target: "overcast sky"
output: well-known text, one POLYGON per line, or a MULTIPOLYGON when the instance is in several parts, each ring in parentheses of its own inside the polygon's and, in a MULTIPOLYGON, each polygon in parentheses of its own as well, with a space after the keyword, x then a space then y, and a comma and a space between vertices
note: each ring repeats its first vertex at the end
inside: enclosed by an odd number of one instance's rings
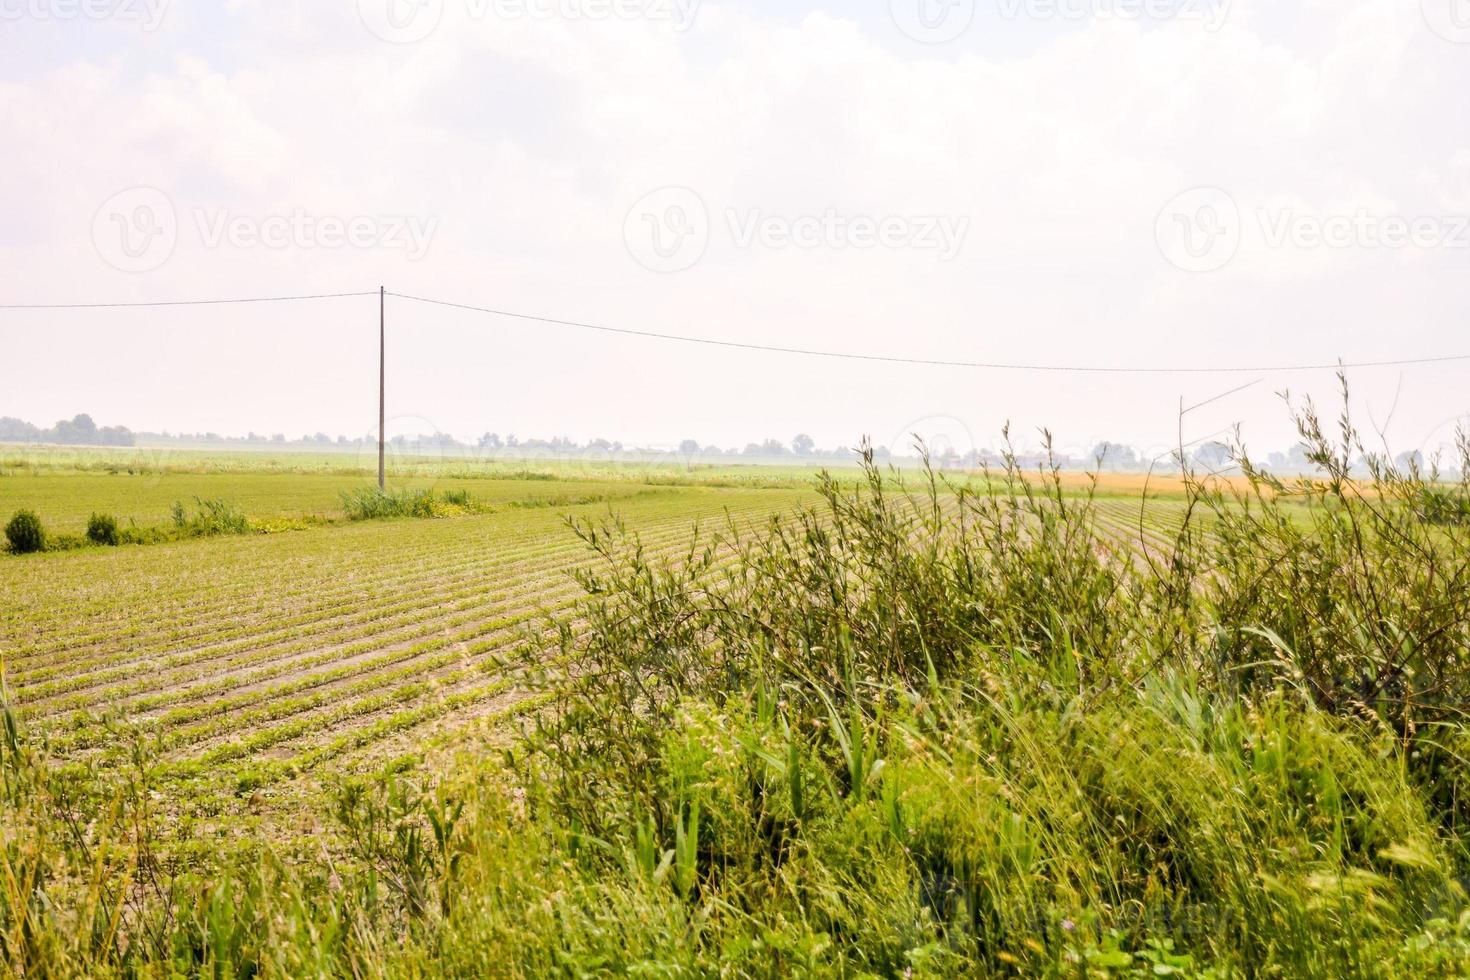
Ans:
MULTIPOLYGON (((1097 367, 1261 367, 1470 354, 1470 2, 1462 0, 591 0, 0 0, 1 303, 95 302, 389 290, 562 319, 749 343, 954 361, 1097 367)), ((1190 439, 1243 421, 1249 442, 1279 449, 1290 437, 1275 391, 1332 394, 1324 372, 1118 375, 1035 373, 804 358, 587 332, 389 299, 389 412, 396 430, 611 438, 653 446, 692 437, 726 446, 809 431, 819 443, 894 442, 913 430, 950 443, 991 446, 1008 418, 1022 434, 1047 424, 1066 447, 1106 438, 1160 447, 1175 439, 1177 408, 1260 379, 1261 383, 1188 416, 1190 439)), ((368 297, 293 304, 127 311, 0 312, 0 412, 45 424, 80 411, 139 429, 366 433, 375 425, 377 299, 368 297)), ((1470 409, 1470 361, 1353 372, 1361 421, 1385 427, 1396 451, 1440 444, 1470 409)))

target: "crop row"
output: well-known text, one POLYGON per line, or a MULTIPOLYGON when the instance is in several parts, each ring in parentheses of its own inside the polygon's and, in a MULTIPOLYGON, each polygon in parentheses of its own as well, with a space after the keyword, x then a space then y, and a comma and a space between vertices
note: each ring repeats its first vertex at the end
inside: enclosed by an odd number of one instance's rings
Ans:
MULTIPOLYGON (((402 582, 405 576, 435 576, 455 553, 443 540, 450 535, 476 561, 486 546, 500 551, 545 547, 547 530, 561 528, 558 512, 519 512, 512 522, 456 522, 452 530, 432 521, 412 535, 382 536, 379 527, 339 529, 340 538, 311 537, 311 545, 297 549, 292 541, 286 563, 307 563, 324 574, 271 583, 267 577, 282 571, 282 543, 253 539, 174 546, 155 563, 139 563, 131 550, 85 556, 87 576, 72 575, 68 566, 33 564, 26 571, 43 576, 44 592, 17 593, 12 611, 0 628, 21 649, 10 658, 13 664, 59 652, 99 646, 126 649, 126 640, 173 644, 208 635, 209 624, 197 616, 227 601, 248 625, 252 614, 295 604, 306 597, 327 606, 340 595, 364 591, 391 579, 402 582), (147 589, 147 607, 127 609, 94 587, 100 575, 124 592, 147 589), (230 555, 227 563, 220 559, 222 549, 230 555)), ((654 508, 671 517, 708 513, 708 501, 675 499, 654 508)))
MULTIPOLYGON (((25 629, 7 629, 3 638, 15 701, 53 729, 52 747, 64 758, 94 752, 113 739, 112 718, 143 721, 158 729, 170 778, 182 786, 200 780, 255 786, 310 769, 325 759, 371 747, 376 739, 501 700, 513 705, 525 696, 502 674, 498 657, 545 612, 565 612, 579 595, 568 571, 591 558, 555 513, 534 511, 441 521, 325 529, 274 539, 233 539, 109 554, 105 578, 93 564, 47 565, 37 581, 19 584, 31 609, 45 608, 25 629), (66 599, 49 608, 38 595, 57 583, 66 599), (67 621, 84 610, 93 616, 85 628, 66 630, 67 621), (137 606, 140 616, 110 617, 137 606)), ((651 551, 675 555, 687 544, 694 520, 750 519, 787 508, 797 499, 790 493, 698 491, 627 501, 620 509, 651 551)))

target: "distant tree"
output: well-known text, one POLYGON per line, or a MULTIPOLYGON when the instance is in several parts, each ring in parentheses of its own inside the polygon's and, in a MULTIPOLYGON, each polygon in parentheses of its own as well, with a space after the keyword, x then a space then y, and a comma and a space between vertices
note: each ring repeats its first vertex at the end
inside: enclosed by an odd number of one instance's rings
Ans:
POLYGON ((1097 445, 1094 449, 1092 455, 1093 462, 1100 468, 1113 470, 1137 468, 1138 464, 1138 455, 1136 450, 1129 446, 1105 441, 1097 445))
POLYGON ((0 442, 27 442, 40 441, 42 434, 41 430, 36 426, 17 418, 3 417, 0 421, 0 442))
POLYGON ((1290 471, 1298 473, 1308 473, 1313 471, 1317 468, 1310 458, 1309 447, 1301 442, 1291 447, 1287 454, 1287 466, 1290 471))
POLYGON ((789 450, 785 444, 779 440, 775 439, 768 439, 761 445, 761 450, 764 454, 772 456, 777 456, 786 454, 789 450))
POLYGON ((61 422, 57 425, 58 432, 65 427, 71 434, 69 441, 87 444, 96 442, 98 429, 90 415, 83 413, 75 416, 69 423, 61 422))
POLYGON ((812 454, 815 450, 815 441, 811 436, 804 433, 794 437, 792 441, 792 449, 798 455, 806 456, 812 454))
POLYGON ((679 452, 684 455, 689 456, 699 455, 701 448, 697 440, 691 439, 684 439, 679 446, 679 452))
POLYGON ((41 434, 42 439, 60 444, 85 445, 96 444, 98 440, 97 426, 90 416, 84 413, 76 416, 72 419, 58 421, 52 428, 41 434))
POLYGON ((754 456, 760 455, 762 451, 762 447, 758 444, 754 443, 748 443, 743 452, 745 455, 754 456))
POLYGON ((1217 441, 1210 441, 1201 445, 1194 454, 1195 461, 1200 465, 1212 470, 1223 468, 1231 462, 1231 453, 1230 448, 1227 444, 1217 441))
POLYGON ((281 433, 272 434, 271 441, 274 443, 286 443, 286 437, 281 433))
POLYGON ((1424 454, 1418 451, 1400 453, 1394 460, 1396 468, 1403 473, 1424 473, 1426 466, 1426 460, 1424 454))
POLYGON ((115 446, 131 446, 136 444, 136 438, 133 432, 125 426, 102 427, 98 432, 99 442, 104 445, 115 446))

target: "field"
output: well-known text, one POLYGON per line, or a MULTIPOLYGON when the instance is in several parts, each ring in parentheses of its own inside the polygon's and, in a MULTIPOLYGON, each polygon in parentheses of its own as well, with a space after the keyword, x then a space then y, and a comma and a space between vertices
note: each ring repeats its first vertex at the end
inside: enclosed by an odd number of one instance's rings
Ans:
MULTIPOLYGON (((299 807, 298 790, 279 787, 326 766, 359 769, 420 751, 431 733, 450 734, 474 721, 512 718, 525 696, 502 677, 497 658, 548 615, 563 612, 579 592, 570 572, 590 558, 566 525, 568 517, 595 518, 615 509, 658 555, 685 547, 696 523, 752 522, 791 508, 806 494, 796 490, 647 485, 640 477, 606 480, 404 477, 395 484, 465 490, 492 512, 441 520, 366 521, 259 534, 40 555, 0 562, 0 586, 8 598, 0 620, 0 646, 12 702, 30 722, 52 732, 52 749, 62 760, 83 757, 112 740, 117 722, 145 724, 158 732, 161 770, 182 813, 207 817, 237 813, 248 798, 250 812, 299 807)), ((305 517, 341 520, 340 493, 367 485, 368 474, 163 471, 127 475, 43 468, 0 479, 0 509, 34 508, 55 530, 81 533, 89 514, 100 510, 141 526, 166 523, 172 502, 196 497, 234 501, 256 522, 305 517)))
MULTIPOLYGON (((812 499, 790 472, 634 470, 599 479, 556 476, 544 466, 517 479, 437 474, 422 464, 393 473, 395 486, 463 490, 493 513, 436 521, 383 521, 56 555, 0 562, 0 582, 9 598, 0 623, 0 646, 13 702, 30 720, 53 731, 53 749, 64 759, 106 743, 116 720, 157 726, 170 779, 189 786, 183 800, 208 811, 245 792, 269 800, 276 784, 324 766, 378 762, 418 743, 425 731, 453 731, 462 720, 513 715, 519 696, 499 673, 496 660, 536 620, 566 610, 580 591, 569 572, 591 560, 565 521, 618 512, 656 554, 677 553, 698 523, 756 522, 812 499), (708 484, 770 483, 764 490, 708 484)), ((56 531, 80 534, 95 511, 141 527, 166 524, 173 503, 213 498, 238 504, 257 525, 303 518, 342 521, 341 494, 364 487, 371 475, 341 471, 353 457, 174 454, 165 466, 120 467, 105 454, 31 451, 0 480, 0 511, 32 508, 56 531)), ((1099 525, 1120 541, 1162 542, 1176 522, 1177 504, 1161 500, 1140 511, 1134 478, 1118 478, 1098 507, 1099 525)))
POLYGON ((174 454, 166 460, 30 449, 1 454, 0 511, 35 510, 52 533, 78 538, 95 511, 140 528, 167 527, 175 501, 226 500, 249 519, 242 527, 0 557, 0 645, 6 693, 0 753, 4 814, 0 955, 12 975, 279 976, 689 975, 1420 976, 1470 972, 1469 732, 1463 707, 1470 692, 1470 490, 1388 470, 1357 482, 1323 441, 1324 478, 1288 485, 1265 478, 1207 481, 1024 472, 932 475, 868 467, 821 478, 807 470, 396 460, 389 483, 461 502, 419 517, 356 520, 342 499, 372 478, 340 457, 174 454))

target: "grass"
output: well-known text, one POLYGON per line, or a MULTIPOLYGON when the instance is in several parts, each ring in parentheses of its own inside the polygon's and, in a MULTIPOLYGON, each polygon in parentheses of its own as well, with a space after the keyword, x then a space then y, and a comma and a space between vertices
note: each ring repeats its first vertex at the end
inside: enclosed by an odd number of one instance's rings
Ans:
POLYGON ((692 487, 571 509, 570 536, 555 508, 512 509, 439 521, 366 522, 278 537, 218 538, 126 552, 52 555, 10 563, 18 606, 3 618, 11 695, 0 730, 0 804, 7 815, 0 878, 0 956, 17 975, 516 976, 1445 976, 1470 974, 1466 777, 1470 691, 1470 527, 1424 514, 1425 493, 1460 493, 1374 458, 1369 484, 1345 475, 1361 449, 1346 419, 1337 438, 1306 405, 1296 418, 1325 476, 1286 484, 1258 471, 1242 451, 1240 482, 1185 481, 1179 500, 1136 506, 1012 465, 982 481, 900 480, 871 465, 860 483, 823 478, 813 494, 692 487), (155 605, 115 633, 98 616, 145 593, 155 605))

